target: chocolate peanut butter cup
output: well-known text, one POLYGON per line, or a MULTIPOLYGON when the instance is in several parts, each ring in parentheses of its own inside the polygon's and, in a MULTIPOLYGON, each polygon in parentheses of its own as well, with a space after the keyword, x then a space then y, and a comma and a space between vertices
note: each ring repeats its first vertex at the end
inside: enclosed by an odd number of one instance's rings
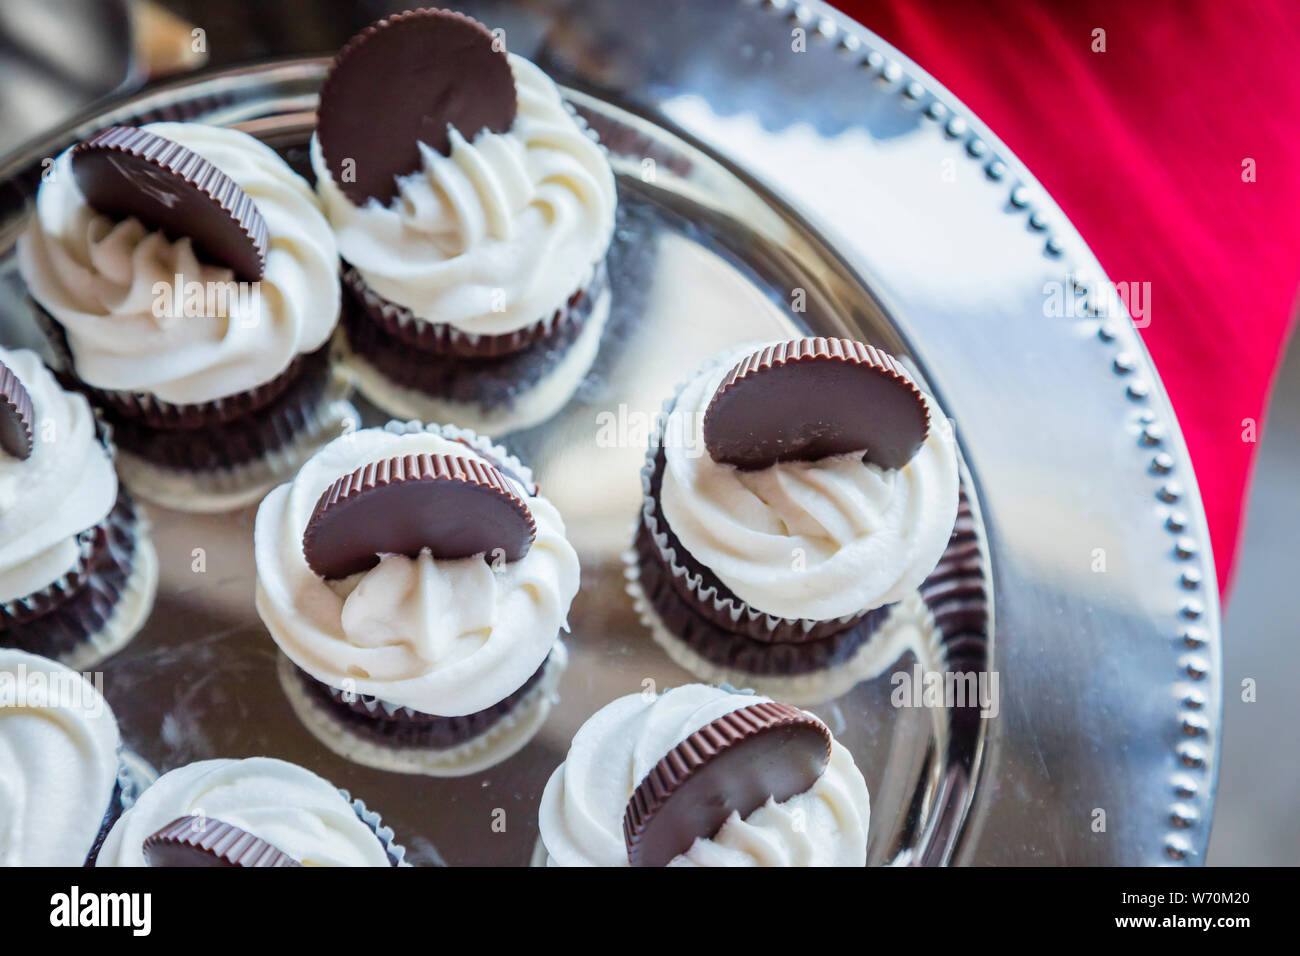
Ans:
POLYGON ((748 356, 732 369, 715 392, 704 416, 703 440, 712 460, 752 471, 785 461, 811 461, 851 452, 862 452, 865 459, 886 468, 900 468, 908 462, 926 439, 930 423, 927 403, 909 375, 893 357, 873 347, 849 339, 807 338, 772 345, 748 356))
POLYGON ((13 372, 4 363, 0 361, 0 450, 20 460, 26 460, 32 454, 34 439, 35 413, 29 393, 13 372))
POLYGON ((257 281, 265 272, 269 230, 250 196, 219 169, 189 149, 146 130, 127 127, 110 127, 72 148, 71 166, 79 189, 93 209, 116 219, 136 218, 148 228, 160 230, 173 240, 189 236, 200 259, 230 268, 241 281, 257 281))
POLYGON ((713 837, 733 812, 746 817, 770 798, 780 803, 811 788, 823 773, 830 758, 831 736, 824 724, 794 706, 768 701, 746 706, 716 719, 678 744, 651 769, 632 794, 622 824, 631 866, 663 866, 690 848, 696 839, 713 837))
POLYGON ((381 554, 402 554, 414 558, 427 548, 436 559, 459 559, 481 554, 491 560, 517 561, 528 551, 537 530, 531 513, 502 472, 486 462, 464 456, 424 454, 395 457, 369 464, 334 482, 319 498, 303 536, 304 555, 311 570, 328 579, 342 578, 375 567, 381 554))
POLYGON ((447 156, 451 152, 450 126, 471 142, 483 129, 499 133, 510 129, 517 111, 517 93, 503 45, 482 24, 464 15, 445 10, 421 9, 398 14, 372 24, 348 42, 336 57, 321 89, 317 132, 322 154, 338 187, 356 206, 374 199, 386 205, 397 195, 397 178, 420 169, 419 142, 447 156))
POLYGON ((179 817, 145 839, 142 854, 150 867, 300 867, 301 863, 265 841, 229 823, 199 816, 179 817))

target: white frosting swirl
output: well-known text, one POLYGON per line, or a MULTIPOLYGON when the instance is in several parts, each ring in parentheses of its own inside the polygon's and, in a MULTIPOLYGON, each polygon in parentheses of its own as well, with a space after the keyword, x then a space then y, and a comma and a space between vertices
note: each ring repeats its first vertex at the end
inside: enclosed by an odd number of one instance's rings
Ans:
POLYGON ((711 460, 703 443, 703 416, 718 386, 734 365, 757 348, 747 346, 704 370, 682 388, 666 424, 665 434, 690 438, 668 442, 660 500, 665 520, 685 548, 745 603, 772 616, 795 619, 829 620, 896 602, 918 587, 938 563, 953 529, 958 501, 959 473, 951 426, 934 401, 926 395, 932 421, 927 439, 909 463, 899 470, 866 463, 856 453, 810 462, 787 462, 748 472, 711 460))
POLYGON ((603 152, 568 111, 554 83, 531 62, 512 54, 509 59, 517 90, 519 112, 506 133, 482 132, 470 143, 453 128, 449 157, 421 145, 422 169, 398 179, 399 195, 386 207, 374 199, 358 208, 338 189, 314 136, 310 152, 318 189, 344 260, 356 268, 373 291, 430 321, 446 323, 468 333, 495 335, 517 330, 551 315, 586 279, 593 265, 603 257, 612 238, 616 197, 613 173, 603 152))
POLYGON ((306 866, 386 867, 391 865, 382 842, 332 784, 301 766, 274 758, 256 757, 244 759, 213 759, 192 763, 166 773, 148 787, 112 827, 97 858, 96 866, 146 866, 142 845, 148 837, 178 818, 194 815, 231 824, 274 846, 306 866))
POLYGON ((79 553, 77 534, 104 521, 116 501, 118 485, 110 456, 97 438, 93 413, 85 397, 62 390, 34 351, 0 349, 0 360, 13 372, 29 393, 35 414, 33 452, 26 460, 19 460, 0 449, 0 603, 32 594, 51 584, 75 567, 79 553))
POLYGON ((435 560, 426 552, 416 558, 386 554, 375 568, 339 581, 326 582, 308 567, 302 548, 303 533, 319 497, 335 480, 369 463, 407 454, 447 454, 488 460, 465 445, 426 431, 401 434, 374 427, 342 436, 318 452, 292 481, 272 490, 259 508, 255 528, 258 612, 280 649, 303 670, 322 682, 429 714, 458 717, 482 710, 513 694, 541 665, 556 642, 579 583, 579 565, 558 511, 543 496, 529 497, 521 486, 515 492, 527 503, 536 524, 536 538, 522 560, 492 565, 481 556, 457 560, 435 560))
POLYGON ((120 738, 117 723, 104 698, 81 675, 52 660, 12 649, 0 649, 0 866, 83 866, 103 822, 116 784, 120 738))
POLYGON ((38 193, 35 213, 18 246, 19 267, 33 297, 64 327, 80 379, 102 389, 146 392, 173 404, 201 403, 237 394, 268 382, 284 371, 296 356, 322 346, 336 324, 340 299, 337 252, 331 231, 308 184, 267 146, 240 131, 194 123, 153 123, 142 128, 188 148, 213 164, 248 193, 267 225, 269 240, 265 273, 258 283, 236 286, 241 294, 224 295, 234 280, 231 269, 198 261, 188 237, 173 241, 131 219, 118 223, 90 208, 77 186, 68 151, 59 156, 38 193), (226 305, 214 296, 211 314, 205 302, 208 292, 222 292, 226 305), (205 304, 185 300, 195 289, 204 293, 205 304), (177 276, 181 277, 180 315, 176 313, 177 276))
MULTIPOLYGON (((651 768, 679 743, 718 717, 769 698, 732 693, 707 685, 690 683, 650 699, 637 693, 612 701, 586 721, 575 735, 565 762, 552 774, 543 794, 538 821, 551 866, 629 866, 622 824, 629 799, 651 768)), ((697 838, 691 849, 675 858, 669 866, 864 866, 870 809, 867 785, 846 748, 833 741, 830 763, 812 788, 784 802, 769 801, 743 819, 734 812, 712 838, 697 838)))

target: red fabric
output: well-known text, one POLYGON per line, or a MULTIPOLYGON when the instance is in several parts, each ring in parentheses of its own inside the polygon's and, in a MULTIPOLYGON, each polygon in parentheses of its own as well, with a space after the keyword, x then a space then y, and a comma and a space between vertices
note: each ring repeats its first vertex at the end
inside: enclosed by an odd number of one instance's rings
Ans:
POLYGON ((1150 325, 1140 331, 1174 404, 1204 497, 1222 592, 1230 582, 1246 490, 1257 445, 1243 438, 1246 418, 1261 426, 1268 392, 1283 351, 1300 282, 1300 6, 1296 0, 1198 0, 1055 2, 1018 0, 837 0, 841 9, 900 49, 951 91, 988 125, 1032 171, 1078 228, 1113 282, 1151 282, 1150 325), (1243 160, 1254 159, 1256 182, 1243 182, 1243 160), (1095 29, 1105 29, 1105 52, 1093 52, 1095 29))

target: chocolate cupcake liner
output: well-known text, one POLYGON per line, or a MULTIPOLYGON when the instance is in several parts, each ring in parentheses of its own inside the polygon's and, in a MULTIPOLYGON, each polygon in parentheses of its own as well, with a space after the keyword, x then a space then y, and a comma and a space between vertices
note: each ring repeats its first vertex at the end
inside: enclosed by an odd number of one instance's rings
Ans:
POLYGON ((124 745, 119 749, 119 767, 117 785, 122 810, 130 809, 143 791, 155 781, 159 775, 157 770, 135 751, 124 745))
POLYGON ((105 520, 78 536, 82 550, 77 565, 59 580, 31 595, 0 605, 0 644, 50 657, 78 671, 94 666, 123 647, 139 631, 153 606, 157 588, 158 564, 146 520, 125 488, 120 486, 117 501, 105 520))
POLYGON ((203 403, 191 404, 175 404, 164 401, 149 393, 105 390, 81 383, 80 388, 96 405, 107 408, 117 417, 139 422, 154 429, 170 431, 202 429, 226 424, 260 411, 284 394, 298 379, 317 353, 296 356, 285 370, 269 382, 244 392, 203 403))
POLYGON ((468 404, 476 404, 490 410, 508 406, 517 395, 545 378, 579 339, 598 306, 605 300, 607 289, 602 269, 600 284, 588 287, 570 311, 570 319, 551 336, 507 355, 486 357, 439 354, 423 351, 395 336, 358 308, 345 308, 340 326, 350 351, 362 357, 395 385, 436 398, 468 404))
POLYGON ((584 319, 583 301, 592 298, 608 284, 605 261, 603 257, 593 264, 564 303, 548 316, 515 331, 501 334, 477 334, 464 331, 452 325, 418 317, 408 308, 385 298, 371 289, 359 271, 345 263, 342 277, 344 289, 361 314, 397 343, 430 355, 468 359, 498 359, 519 353, 562 335, 566 329, 584 319))
POLYGON ((229 468, 260 459, 290 443, 298 435, 328 391, 333 378, 329 365, 328 349, 323 347, 300 361, 293 379, 274 401, 245 416, 220 422, 200 422, 198 426, 173 429, 156 427, 138 418, 124 417, 107 408, 103 409, 106 419, 113 425, 115 441, 120 450, 158 466, 175 470, 200 472, 218 468, 229 468))
POLYGON ((119 764, 116 782, 99 831, 83 866, 95 867, 98 855, 109 832, 125 810, 133 806, 140 793, 157 778, 157 772, 132 750, 121 745, 118 752, 119 764))
POLYGON ((713 573, 682 546, 663 518, 659 498, 659 487, 665 465, 663 435, 670 415, 688 382, 718 367, 720 363, 715 359, 703 365, 692 378, 682 382, 671 397, 664 402, 654 424, 645 463, 641 471, 642 491, 641 524, 658 553, 659 560, 670 570, 670 581, 683 597, 693 603, 697 612, 720 627, 758 641, 773 643, 795 643, 820 640, 854 627, 875 608, 827 620, 784 618, 755 608, 732 593, 713 573))
POLYGON ((662 561, 653 541, 643 525, 638 530, 632 547, 625 557, 625 568, 632 569, 641 592, 654 608, 657 615, 674 634, 706 659, 741 673, 757 676, 790 676, 829 669, 851 658, 862 645, 871 640, 892 609, 892 604, 869 611, 848 628, 820 638, 793 642, 777 642, 757 640, 743 633, 721 625, 701 611, 693 596, 674 587, 671 567, 662 561))
POLYGON ((38 305, 36 311, 48 340, 62 361, 63 371, 56 373, 63 387, 84 393, 115 432, 119 470, 125 482, 141 497, 180 511, 213 512, 233 509, 258 500, 264 493, 294 472, 317 447, 344 427, 359 427, 359 416, 344 400, 350 388, 347 376, 330 367, 330 344, 296 357, 282 374, 255 389, 202 404, 180 405, 163 402, 148 394, 98 389, 78 379, 62 326, 38 305))
POLYGON ((377 811, 368 808, 364 801, 359 798, 353 798, 347 790, 339 787, 339 792, 348 803, 361 821, 372 830, 381 843, 393 867, 408 867, 412 865, 406 861, 406 848, 396 842, 394 830, 383 823, 381 816, 377 811))
POLYGON ((342 434, 360 428, 360 415, 347 399, 351 387, 345 373, 328 367, 320 389, 300 392, 292 388, 274 407, 277 412, 257 425, 261 436, 274 435, 274 441, 241 437, 223 448, 218 442, 227 435, 218 428, 193 433, 197 436, 206 435, 212 444, 208 466, 182 452, 173 457, 173 463, 161 463, 123 446, 118 455, 118 470, 124 483, 143 499, 176 510, 205 514, 237 509, 260 500, 270 489, 290 478, 321 446, 342 434))
POLYGON ((334 338, 340 361, 353 375, 357 390, 378 407, 400 417, 434 421, 458 421, 485 433, 504 434, 535 426, 560 411, 582 384, 596 360, 610 315, 611 295, 607 289, 592 298, 590 314, 577 331, 576 337, 561 344, 545 343, 505 360, 480 360, 433 357, 417 363, 409 348, 397 348, 373 341, 378 328, 363 318, 360 323, 345 318, 334 338), (422 377, 434 379, 433 391, 422 377))
POLYGON ((61 577, 35 592, 6 602, 0 602, 0 635, 22 627, 67 602, 85 586, 91 564, 98 553, 108 546, 107 517, 104 522, 76 535, 78 554, 75 565, 61 577))
MULTIPOLYGON (((796 704, 811 705, 840 696, 861 681, 877 677, 910 650, 926 668, 965 672, 987 668, 987 642, 992 629, 988 556, 969 489, 971 479, 963 467, 957 520, 942 558, 917 591, 884 610, 888 611, 867 640, 842 647, 819 667, 803 673, 781 674, 762 653, 814 651, 824 642, 799 645, 749 645, 742 654, 733 656, 738 636, 719 643, 715 626, 701 618, 664 580, 666 569, 657 562, 657 554, 643 536, 624 556, 626 587, 640 620, 673 661, 705 682, 751 687, 761 693, 796 704)), ((832 642, 856 635, 850 632, 831 638, 832 642)))
POLYGON ((547 665, 546 661, 516 690, 502 700, 474 714, 450 717, 422 713, 408 707, 393 704, 376 697, 346 692, 319 681, 299 669, 299 676, 305 690, 334 707, 339 720, 349 722, 356 733, 382 743, 440 749, 450 749, 485 734, 516 707, 541 680, 547 665))
POLYGON ((328 360, 328 347, 324 346, 311 353, 297 355, 283 371, 270 381, 249 390, 203 403, 181 404, 166 402, 147 392, 101 389, 83 381, 75 373, 75 364, 63 326, 35 300, 29 299, 43 332, 60 360, 63 371, 56 373, 65 388, 83 392, 96 408, 104 409, 112 420, 119 423, 125 421, 163 431, 187 431, 224 425, 262 410, 277 400, 306 374, 328 360))
POLYGON ((301 679, 299 670, 287 656, 280 654, 276 673, 290 705, 301 722, 322 744, 343 758, 361 765, 393 772, 441 777, 457 777, 475 774, 503 762, 527 745, 540 729, 558 697, 558 683, 567 665, 567 650, 558 639, 545 663, 541 678, 519 699, 518 703, 480 735, 451 747, 416 746, 383 739, 369 733, 359 732, 355 722, 341 718, 338 704, 319 694, 310 692, 301 679))
POLYGON ((714 661, 706 657, 668 626, 642 588, 635 552, 624 555, 626 588, 640 621, 673 662, 703 682, 747 688, 774 699, 801 706, 813 706, 840 697, 861 682, 879 677, 907 650, 914 649, 918 639, 938 649, 943 636, 935 625, 933 616, 918 595, 913 594, 886 609, 878 629, 840 662, 822 669, 791 675, 771 673, 758 674, 714 661))

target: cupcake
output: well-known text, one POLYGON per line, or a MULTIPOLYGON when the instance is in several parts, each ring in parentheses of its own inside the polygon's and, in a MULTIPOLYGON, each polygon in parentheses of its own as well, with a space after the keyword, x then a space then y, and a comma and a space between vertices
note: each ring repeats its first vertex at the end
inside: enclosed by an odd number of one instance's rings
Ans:
POLYGON ((395 844, 393 831, 383 825, 378 814, 311 771, 289 762, 264 756, 244 759, 210 759, 186 765, 161 775, 110 828, 95 865, 108 867, 171 866, 332 866, 382 867, 402 865, 405 849, 395 844))
POLYGON ((321 91, 318 129, 310 148, 316 186, 343 258, 345 304, 338 342, 361 393, 398 417, 450 422, 498 435, 537 424, 562 408, 592 366, 611 307, 605 259, 614 231, 615 181, 604 150, 547 76, 528 60, 506 53, 501 38, 466 16, 442 10, 417 10, 382 19, 353 38, 336 57, 321 91))
POLYGON ((702 679, 752 687, 801 703, 830 699, 879 670, 881 645, 873 639, 900 601, 917 610, 916 592, 946 552, 957 518, 960 474, 951 427, 938 408, 892 356, 852 340, 807 338, 736 350, 701 368, 663 408, 643 471, 643 505, 633 548, 627 556, 629 588, 645 623, 674 660, 702 679))
POLYGON ((330 749, 360 764, 401 772, 455 777, 478 772, 517 752, 536 733, 551 707, 567 655, 558 637, 579 584, 579 564, 557 509, 536 490, 530 470, 503 449, 463 429, 411 423, 357 431, 326 445, 293 480, 269 493, 255 518, 256 608, 283 656, 279 674, 288 698, 303 723, 330 749))
POLYGON ((334 238, 308 183, 290 169, 272 149, 243 132, 195 123, 165 123, 107 129, 59 155, 40 187, 29 225, 18 243, 19 268, 71 384, 85 391, 113 426, 122 478, 141 496, 173 508, 213 512, 254 502, 341 429, 358 424, 355 411, 342 399, 347 386, 330 368, 327 343, 338 321, 340 294, 334 238))
POLYGON ((552 866, 864 866, 871 804, 866 784, 852 757, 818 718, 798 708, 753 694, 691 683, 660 695, 632 694, 613 701, 588 719, 576 733, 565 761, 550 777, 540 803, 540 855, 552 866))
POLYGON ((12 649, 0 649, 0 810, 0 866, 82 866, 90 863, 106 831, 149 781, 134 770, 140 762, 125 757, 116 720, 101 692, 80 674, 50 659, 12 649))
POLYGON ((144 517, 114 473, 112 445, 84 396, 63 390, 34 352, 0 348, 0 645, 55 658, 76 669, 90 667, 119 650, 141 629, 153 605, 157 586, 157 561, 144 517))

